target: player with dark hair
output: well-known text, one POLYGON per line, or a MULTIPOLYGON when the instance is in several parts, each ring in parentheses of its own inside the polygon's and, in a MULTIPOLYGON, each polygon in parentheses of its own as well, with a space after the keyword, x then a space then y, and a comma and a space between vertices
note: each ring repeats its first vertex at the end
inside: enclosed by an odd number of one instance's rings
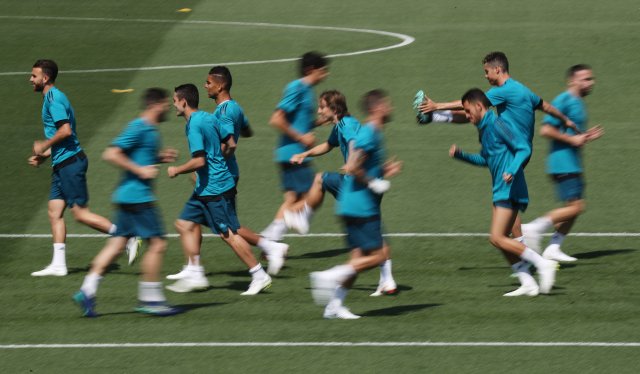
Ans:
POLYGON ((543 257, 557 261, 570 262, 578 260, 564 253, 560 247, 579 215, 583 213, 585 209, 583 171, 581 149, 587 143, 597 139, 604 134, 600 125, 587 130, 587 114, 584 98, 592 92, 595 81, 591 67, 585 64, 579 64, 569 68, 567 72, 567 90, 559 95, 551 103, 575 123, 579 131, 567 127, 555 118, 550 116, 545 116, 540 131, 541 135, 551 140, 549 155, 547 161, 547 172, 555 184, 558 198, 566 204, 562 207, 551 211, 528 224, 521 226, 530 246, 535 250, 540 251, 541 235, 549 229, 555 226, 556 230, 552 235, 550 243, 543 252, 543 257))
POLYGON ((322 55, 316 52, 306 52, 300 60, 300 68, 301 78, 293 81, 286 86, 282 97, 270 119, 269 123, 281 134, 278 146, 275 152, 275 160, 281 169, 282 185, 284 192, 284 200, 271 223, 260 234, 267 239, 280 241, 287 229, 284 219, 284 211, 289 210, 298 202, 303 201, 314 181, 314 174, 309 158, 298 164, 293 164, 289 162, 293 155, 301 153, 314 146, 315 137, 312 131, 316 123, 314 118, 315 106, 315 95, 312 87, 323 81, 328 75, 328 60, 322 55))
POLYGON ((139 306, 135 310, 147 314, 162 316, 172 315, 182 311, 167 304, 160 280, 160 273, 166 246, 165 231, 160 212, 156 206, 152 183, 158 173, 157 162, 174 162, 178 153, 172 149, 160 150, 160 136, 157 126, 165 120, 170 107, 167 90, 159 88, 149 88, 142 97, 144 108, 139 118, 131 122, 103 153, 103 159, 124 170, 122 179, 112 196, 112 202, 117 205, 116 217, 117 229, 104 247, 94 259, 89 272, 85 277, 80 290, 73 296, 73 300, 79 305, 84 317, 96 317, 95 304, 97 289, 109 265, 122 253, 129 238, 137 236, 149 241, 148 247, 141 261, 141 278, 138 289, 139 306))
POLYGON ((493 212, 490 233, 490 242, 504 254, 521 284, 519 288, 503 296, 535 296, 539 293, 549 293, 555 281, 556 262, 544 258, 521 242, 510 238, 509 235, 519 212, 526 210, 529 200, 524 171, 524 165, 532 154, 528 139, 519 131, 489 110, 492 101, 479 89, 471 89, 464 94, 461 100, 468 120, 478 128, 481 147, 479 154, 470 154, 462 151, 456 145, 452 145, 449 152, 450 156, 474 165, 488 167, 492 177, 493 190, 493 212), (528 261, 537 268, 540 279, 539 286, 529 272, 528 261))
MULTIPOLYGON (((30 81, 35 91, 43 94, 42 118, 46 140, 38 140, 33 143, 32 155, 28 160, 29 165, 37 167, 51 157, 53 171, 48 206, 48 213, 53 239, 53 254, 51 263, 42 270, 31 273, 32 276, 67 276, 66 255, 66 226, 64 220, 64 212, 68 207, 77 221, 101 232, 113 234, 117 228, 106 218, 90 211, 88 205, 89 199, 86 178, 88 160, 77 138, 75 113, 66 95, 54 85, 59 71, 57 64, 51 60, 37 60, 33 66, 30 81)), ((127 250, 131 252, 129 263, 133 262, 137 253, 138 240, 131 238, 127 245, 127 250)))

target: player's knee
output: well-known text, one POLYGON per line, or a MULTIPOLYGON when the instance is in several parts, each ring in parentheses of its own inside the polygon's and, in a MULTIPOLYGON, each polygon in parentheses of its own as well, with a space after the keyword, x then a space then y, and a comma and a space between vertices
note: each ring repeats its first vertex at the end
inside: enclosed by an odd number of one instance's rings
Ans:
POLYGON ((583 214, 586 210, 586 202, 583 200, 579 200, 575 202, 577 212, 578 216, 579 214, 583 214))
POLYGON ((166 250, 166 241, 162 240, 158 240, 150 244, 147 250, 149 252, 153 254, 158 255, 164 254, 166 250))
POLYGON ((314 179, 314 184, 319 184, 321 185, 323 181, 323 173, 316 173, 314 179))
POLYGON ((501 248, 502 241, 503 241, 505 237, 504 235, 495 234, 491 233, 493 234, 490 234, 489 241, 491 244, 493 246, 497 248, 501 248))

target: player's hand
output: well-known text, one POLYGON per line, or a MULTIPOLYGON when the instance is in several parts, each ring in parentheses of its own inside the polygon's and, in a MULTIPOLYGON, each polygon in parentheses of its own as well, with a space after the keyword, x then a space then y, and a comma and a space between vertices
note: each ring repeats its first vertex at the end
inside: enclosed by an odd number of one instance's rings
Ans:
POLYGON ((428 98, 425 98, 424 102, 417 108, 423 113, 429 113, 437 110, 437 107, 435 102, 428 98))
POLYGON ((33 155, 38 156, 44 156, 44 154, 48 147, 46 146, 46 142, 44 141, 40 141, 36 140, 33 144, 33 155))
POLYGON ((397 160, 395 156, 393 156, 393 157, 385 162, 383 166, 383 175, 385 178, 389 178, 399 174, 400 173, 402 169, 403 163, 402 161, 397 160))
POLYGON ((176 178, 174 177, 178 176, 177 169, 177 167, 172 166, 167 168, 167 173, 170 178, 176 178))
POLYGON ((296 154, 291 157, 290 159, 290 163, 295 164, 302 164, 302 163, 306 157, 304 153, 299 153, 301 154, 296 154))
POLYGON ((503 172, 503 179, 506 183, 510 184, 513 180, 513 175, 505 172, 504 174, 503 172))
POLYGON ((159 156, 160 162, 165 163, 172 163, 176 161, 179 153, 176 149, 172 148, 166 148, 162 150, 161 150, 159 154, 159 156))
POLYGON ((138 167, 137 174, 140 178, 144 180, 151 179, 155 178, 158 174, 158 167, 155 165, 150 165, 146 166, 138 167))
POLYGON ((604 130, 601 125, 596 125, 588 130, 586 133, 588 142, 595 140, 599 138, 603 135, 604 135, 604 130))
POLYGON ((298 142, 302 144, 307 148, 310 148, 314 146, 316 139, 314 133, 310 132, 306 133, 299 137, 298 142))
POLYGON ((576 135, 570 137, 569 139, 572 146, 578 148, 583 146, 588 140, 588 134, 584 133, 576 135))
POLYGON ((30 166, 37 167, 41 164, 46 160, 46 157, 38 156, 32 156, 28 158, 28 163, 30 166))
POLYGON ((368 183, 368 188, 372 191, 377 194, 382 194, 389 190, 390 186, 390 182, 389 181, 384 179, 377 178, 372 180, 368 183))
POLYGON ((456 144, 452 144, 449 150, 449 156, 453 158, 458 151, 459 153, 459 149, 457 145, 456 144))
POLYGON ((566 123, 565 121, 565 126, 572 129, 577 133, 575 134, 581 134, 582 132, 577 126, 574 122, 567 118, 566 123))

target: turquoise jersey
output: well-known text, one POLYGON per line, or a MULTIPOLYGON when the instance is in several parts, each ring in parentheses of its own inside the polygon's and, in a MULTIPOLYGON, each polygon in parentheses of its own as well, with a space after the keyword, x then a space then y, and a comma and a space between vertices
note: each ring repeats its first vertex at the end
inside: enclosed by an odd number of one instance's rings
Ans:
MULTIPOLYGON (((110 144, 112 146, 120 148, 131 161, 136 164, 142 166, 154 165, 158 163, 158 155, 160 147, 160 136, 156 126, 146 122, 141 117, 128 124, 124 131, 110 144)), ((135 174, 126 170, 119 184, 112 196, 112 202, 119 204, 130 204, 150 202, 156 200, 153 192, 152 179, 142 180, 135 174)))
POLYGON ((522 132, 531 145, 534 136, 535 114, 535 110, 542 104, 542 100, 528 88, 521 83, 509 77, 502 86, 493 87, 485 93, 493 107, 496 107, 499 117, 504 120, 507 124, 514 125, 522 132))
POLYGON ((349 149, 349 143, 354 140, 360 128, 359 120, 349 115, 344 117, 336 124, 334 126, 326 142, 333 147, 340 147, 345 162, 347 161, 349 149))
POLYGON ((508 200, 528 205, 528 191, 523 168, 525 163, 531 155, 531 148, 527 139, 518 131, 514 131, 513 127, 506 124, 502 119, 497 117, 493 111, 489 110, 478 125, 479 138, 481 145, 481 150, 479 154, 471 154, 464 152, 457 152, 454 157, 478 166, 487 166, 491 173, 493 189, 493 202, 508 200), (504 172, 513 175, 512 183, 506 183, 503 179, 504 172))
MULTIPOLYGON (((223 143, 229 136, 233 136, 235 142, 238 143, 241 131, 250 126, 248 118, 246 117, 242 108, 235 100, 227 100, 217 106, 213 114, 217 120, 220 127, 220 132, 223 143)), ((229 170, 234 178, 239 178, 239 169, 235 154, 226 159, 229 170)))
MULTIPOLYGON (((309 132, 314 128, 315 96, 312 86, 305 83, 301 78, 288 84, 285 88, 283 96, 276 109, 281 110, 285 113, 287 120, 295 131, 301 134, 305 134, 309 132)), ((278 146, 275 152, 275 162, 288 163, 293 155, 304 152, 306 149, 304 145, 283 134, 280 138, 278 146)))
POLYGON ((201 155, 205 157, 206 164, 196 171, 197 177, 194 193, 199 196, 208 196, 219 195, 231 189, 235 186, 235 181, 228 168, 227 163, 222 154, 221 147, 221 143, 222 137, 220 131, 220 127, 214 115, 201 111, 197 111, 192 113, 186 125, 185 129, 190 151, 193 158, 201 155))
MULTIPOLYGON (((338 202, 336 209, 338 215, 352 217, 369 217, 380 215, 380 207, 382 196, 371 191, 367 186, 357 182, 353 176, 347 175, 344 179, 341 192, 338 197, 338 202)), ((382 133, 372 124, 362 125, 355 138, 354 149, 363 151, 366 156, 363 166, 369 179, 383 178, 383 165, 385 158, 382 133)))
POLYGON ((70 157, 74 156, 82 150, 79 143, 76 132, 76 123, 74 111, 66 95, 54 86, 48 91, 43 100, 42 113, 42 119, 44 127, 44 134, 47 139, 51 139, 55 134, 60 126, 68 122, 71 127, 72 134, 65 139, 51 147, 51 152, 52 166, 54 166, 70 157))
MULTIPOLYGON (((547 160, 547 173, 552 174, 582 173, 581 149, 572 146, 564 142, 552 140, 550 144, 550 149, 549 156, 547 160)), ((579 130, 583 132, 586 130, 588 120, 585 103, 581 97, 577 97, 568 92, 564 92, 556 97, 551 104, 575 123, 579 130)), ((576 135, 573 129, 565 127, 561 121, 553 116, 548 115, 543 118, 543 123, 550 125, 556 128, 562 133, 569 135, 576 135)))

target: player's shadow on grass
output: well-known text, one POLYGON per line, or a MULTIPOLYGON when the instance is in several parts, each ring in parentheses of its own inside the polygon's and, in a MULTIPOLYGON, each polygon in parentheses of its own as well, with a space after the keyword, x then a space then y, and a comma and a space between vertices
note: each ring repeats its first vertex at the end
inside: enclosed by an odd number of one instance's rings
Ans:
POLYGON ((608 256, 624 254, 632 253, 638 250, 636 249, 613 249, 611 250, 599 250, 574 254, 573 256, 579 259, 590 259, 608 256))
MULTIPOLYGON (((215 303, 202 303, 184 304, 172 305, 175 307, 181 309, 181 312, 177 314, 182 314, 190 312, 190 311, 202 308, 207 308, 220 306, 228 304, 226 303, 219 303, 213 302, 215 303)), ((99 313, 99 317, 113 316, 122 315, 137 315, 146 316, 142 313, 133 310, 129 311, 106 313, 99 313)), ((150 317, 155 317, 153 316, 147 316, 150 317)))
MULTIPOLYGON (((84 267, 78 267, 68 268, 68 273, 70 274, 83 273, 88 273, 91 267, 90 263, 84 267)), ((122 267, 117 263, 111 263, 107 268, 105 272, 105 274, 106 274, 119 271, 122 267)))
POLYGON ((340 248, 338 249, 333 249, 315 252, 310 252, 299 255, 293 256, 288 256, 288 259, 294 260, 301 259, 308 259, 327 258, 334 257, 342 255, 349 253, 350 249, 348 248, 340 248))
POLYGON ((433 303, 431 304, 425 304, 405 305, 373 310, 368 311, 361 314, 362 316, 371 317, 383 317, 403 315, 405 314, 417 312, 429 308, 441 306, 442 304, 433 303))
MULTIPOLYGON (((228 283, 224 286, 214 287, 219 289, 234 290, 243 292, 247 290, 248 289, 251 282, 249 278, 247 281, 230 282, 228 283)), ((270 293, 268 288, 259 292, 262 294, 268 294, 270 293)))
MULTIPOLYGON (((395 296, 400 293, 408 291, 412 291, 413 287, 405 285, 398 284, 396 287, 397 292, 387 296, 395 296)), ((353 290, 360 290, 365 291, 372 292, 376 291, 377 285, 376 283, 376 285, 372 285, 369 287, 362 286, 360 287, 352 287, 353 290)))

